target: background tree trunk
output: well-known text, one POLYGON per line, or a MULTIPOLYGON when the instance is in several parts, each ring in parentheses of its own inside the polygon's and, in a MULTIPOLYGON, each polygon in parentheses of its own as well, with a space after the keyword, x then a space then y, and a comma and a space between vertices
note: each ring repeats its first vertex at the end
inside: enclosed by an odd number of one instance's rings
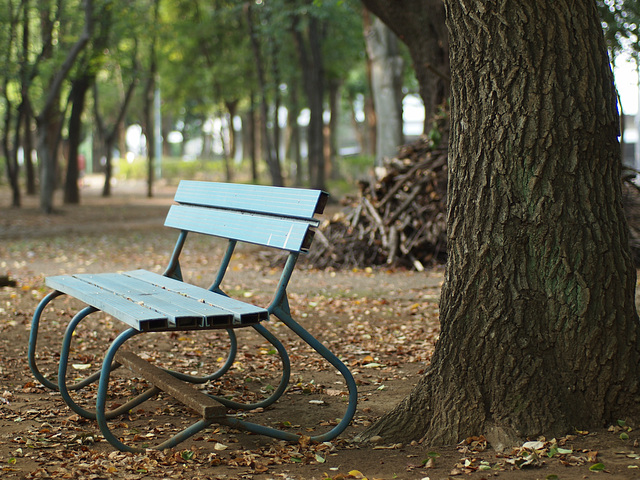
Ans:
MULTIPOLYGON (((153 197, 153 187, 155 179, 155 168, 156 146, 153 109, 154 105, 154 99, 156 87, 156 61, 152 58, 148 79, 145 86, 143 105, 143 131, 146 141, 147 163, 147 198, 153 197)), ((155 46, 151 51, 155 52, 155 46)), ((155 57, 155 53, 151 54, 155 57)))
POLYGON ((234 119, 237 114, 239 100, 235 99, 230 101, 229 100, 225 101, 225 105, 227 110, 229 122, 229 156, 233 162, 235 159, 237 152, 237 139, 236 132, 234 126, 234 119))
POLYGON ((307 128, 308 158, 309 179, 311 187, 326 190, 325 169, 323 119, 325 80, 322 51, 323 30, 321 20, 311 14, 307 20, 306 36, 299 27, 301 19, 297 16, 293 18, 292 31, 302 73, 304 89, 310 114, 309 124, 307 128))
POLYGON ((301 148, 301 130, 298 122, 298 118, 300 114, 300 109, 298 97, 298 87, 296 79, 292 79, 289 85, 290 92, 288 109, 289 113, 288 127, 291 129, 289 137, 290 141, 289 148, 289 157, 294 160, 295 170, 294 186, 303 186, 303 172, 301 148))
MULTIPOLYGON (((53 213, 53 195, 56 185, 57 151, 61 121, 58 102, 63 83, 81 51, 85 48, 88 43, 94 28, 93 9, 93 0, 85 0, 84 5, 85 13, 83 30, 78 39, 66 55, 65 59, 51 77, 47 90, 45 101, 40 114, 36 117, 38 133, 37 147, 40 170, 40 206, 44 213, 53 213)), ((47 49, 52 48, 53 44, 44 43, 42 57, 49 57, 47 49)), ((51 34, 45 34, 45 38, 51 38, 51 34)), ((52 28, 53 23, 47 20, 51 25, 46 25, 52 28)))
POLYGON ((11 115, 13 108, 9 100, 5 98, 4 126, 2 138, 2 151, 4 152, 7 177, 12 191, 12 196, 11 207, 21 207, 21 196, 19 180, 19 167, 17 155, 17 151, 19 147, 21 119, 20 110, 18 111, 19 115, 15 123, 16 125, 14 132, 14 142, 11 146, 10 137, 13 122, 11 115))
POLYGON ((252 50, 255 61, 261 100, 260 104, 261 124, 261 132, 266 156, 266 160, 271 176, 273 186, 283 186, 283 181, 280 164, 273 148, 273 143, 268 131, 268 111, 265 72, 257 36, 255 30, 251 5, 246 3, 246 15, 251 43, 252 50))
POLYGON ((398 147, 404 143, 402 109, 402 91, 404 62, 400 54, 395 34, 377 17, 365 22, 365 36, 368 56, 371 62, 371 83, 376 113, 376 152, 375 165, 380 166, 384 158, 393 158, 397 153, 398 147))
POLYGON ((69 148, 67 169, 65 182, 64 199, 64 204, 80 204, 79 177, 78 150, 82 137, 82 114, 84 110, 86 95, 94 80, 94 76, 84 75, 72 82, 72 89, 70 94, 72 105, 71 114, 69 120, 69 148))
POLYGON ((449 43, 445 23, 445 12, 443 0, 361 0, 364 5, 387 25, 407 46, 411 56, 416 77, 419 83, 420 93, 425 109, 425 128, 437 106, 447 99, 450 93, 449 43))
POLYGON ((561 436, 576 429, 598 428, 622 418, 638 420, 640 341, 634 297, 636 275, 629 252, 627 224, 622 210, 618 121, 612 76, 595 1, 519 0, 501 6, 478 0, 447 0, 447 9, 451 43, 452 89, 447 270, 440 305, 442 330, 429 370, 410 396, 363 435, 379 434, 387 441, 425 438, 430 444, 454 443, 467 436, 485 434, 494 447, 513 445, 524 437, 561 436))
POLYGON ((25 108, 25 110, 23 117, 23 145, 26 176, 26 189, 27 195, 36 195, 36 176, 34 164, 32 156, 33 149, 32 124, 31 110, 28 97, 23 97, 24 100, 26 98, 26 102, 22 101, 25 108))
POLYGON ((328 85, 330 118, 328 126, 327 145, 327 154, 325 157, 327 177, 335 180, 340 178, 340 165, 338 165, 338 129, 340 114, 340 102, 341 98, 340 91, 340 82, 336 79, 331 79, 328 85))
MULTIPOLYGON (((120 105, 117 118, 108 131, 100 111, 100 105, 98 89, 95 83, 93 84, 94 88, 94 118, 97 132, 94 141, 94 145, 102 145, 102 149, 97 149, 102 153, 94 153, 94 158, 99 158, 104 154, 105 162, 104 166, 105 174, 105 179, 103 187, 102 196, 107 197, 111 195, 112 161, 114 147, 118 141, 123 141, 123 133, 122 124, 137 85, 137 80, 135 77, 128 86, 120 105)), ((120 146, 120 153, 125 150, 120 146)))

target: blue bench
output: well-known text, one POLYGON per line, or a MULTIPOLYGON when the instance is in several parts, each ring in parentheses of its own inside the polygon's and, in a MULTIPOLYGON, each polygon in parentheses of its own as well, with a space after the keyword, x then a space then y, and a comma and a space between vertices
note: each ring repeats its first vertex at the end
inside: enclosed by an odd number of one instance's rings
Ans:
POLYGON ((200 414, 202 418, 153 448, 171 448, 213 423, 234 427, 288 441, 300 441, 301 435, 242 420, 239 416, 227 414, 227 410, 254 410, 272 405, 284 394, 289 383, 290 363, 286 349, 264 324, 273 314, 338 370, 345 380, 349 391, 349 400, 342 421, 325 433, 311 437, 312 441, 329 441, 344 431, 356 413, 357 389, 350 371, 337 357, 292 318, 287 299, 287 287, 300 253, 308 251, 319 222, 314 216, 323 212, 327 199, 327 193, 316 190, 189 181, 181 181, 164 225, 180 231, 172 256, 163 275, 144 270, 136 270, 120 273, 80 274, 48 277, 45 284, 53 289, 39 304, 34 314, 30 333, 28 357, 31 370, 36 379, 50 389, 57 390, 70 408, 83 417, 96 420, 103 435, 113 446, 122 451, 144 451, 139 447, 124 444, 110 429, 109 420, 124 414, 162 391, 171 395, 200 414), (229 338, 229 353, 222 367, 210 375, 198 376, 156 367, 121 346, 128 340, 141 333, 225 329, 229 338), (266 399, 253 403, 240 403, 225 398, 205 394, 192 386, 221 378, 232 366, 238 349, 235 329, 251 327, 276 348, 282 364, 282 375, 279 385, 266 399), (245 242, 289 252, 277 288, 270 303, 262 307, 231 298, 220 288, 238 242, 245 242), (108 347, 100 371, 72 385, 67 385, 67 370, 74 331, 83 319, 97 311, 105 312, 128 326, 108 347), (74 297, 86 304, 70 321, 63 336, 57 380, 49 380, 37 367, 37 340, 41 316, 51 301, 64 294, 74 297), (184 283, 179 260, 181 252, 190 232, 228 239, 227 248, 211 286, 207 289, 184 283), (106 404, 110 373, 123 364, 149 381, 154 386, 116 409, 107 411, 106 404), (98 382, 95 411, 86 409, 75 402, 70 392, 98 382))

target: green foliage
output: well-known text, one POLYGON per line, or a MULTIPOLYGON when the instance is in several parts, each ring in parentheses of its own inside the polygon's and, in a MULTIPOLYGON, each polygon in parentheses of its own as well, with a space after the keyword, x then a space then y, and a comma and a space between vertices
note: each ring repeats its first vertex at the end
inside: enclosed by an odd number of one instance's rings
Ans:
MULTIPOLYGON (((180 130, 186 140, 200 135, 208 119, 225 116, 230 103, 237 107, 236 114, 244 117, 257 93, 255 61, 250 47, 245 3, 232 0, 205 1, 163 0, 159 2, 159 17, 156 22, 153 13, 157 0, 93 0, 93 34, 64 82, 55 106, 61 113, 62 131, 66 136, 67 101, 72 81, 81 76, 95 77, 96 96, 88 94, 83 120, 87 123, 82 132, 97 132, 93 100, 107 131, 114 124, 129 84, 139 82, 122 125, 143 124, 143 86, 148 78, 153 40, 157 39, 158 82, 162 95, 163 135, 173 130, 180 130)), ((294 24, 304 30, 312 18, 320 20, 323 63, 328 82, 342 87, 343 96, 352 98, 368 94, 360 2, 356 0, 272 0, 251 3, 266 75, 270 122, 275 118, 273 105, 276 99, 292 113, 305 108, 306 97, 303 93, 298 54, 293 36, 294 24)), ((21 103, 23 77, 29 79, 28 90, 33 111, 40 114, 55 74, 85 27, 85 11, 82 0, 59 2, 48 0, 24 3, 0 0, 0 51, 6 67, 0 74, 0 81, 11 103, 0 101, 0 113, 21 103), (29 27, 28 51, 22 52, 24 25, 29 27), (13 19, 15 28, 9 28, 13 19)), ((346 160, 340 168, 351 180, 372 164, 368 158, 361 165, 358 158, 346 160)), ((144 178, 147 169, 134 165, 121 165, 121 175, 144 178)), ((175 171, 192 175, 191 167, 178 162, 175 171)), ((215 167, 206 166, 203 171, 220 169, 218 161, 215 167)), ((283 140, 289 135, 283 131, 283 140)))
MULTIPOLYGON (((161 164, 162 177, 170 182, 177 181, 183 179, 212 180, 224 180, 224 166, 222 160, 213 160, 209 159, 203 160, 187 161, 173 157, 163 157, 161 164)), ((146 178, 148 165, 146 158, 139 157, 130 162, 125 159, 121 158, 116 161, 115 177, 124 180, 142 180, 146 178)))
POLYGON ((617 56, 622 50, 629 49, 633 55, 637 60, 640 55, 640 3, 636 0, 598 0, 597 3, 601 18, 606 41, 613 56, 617 56))

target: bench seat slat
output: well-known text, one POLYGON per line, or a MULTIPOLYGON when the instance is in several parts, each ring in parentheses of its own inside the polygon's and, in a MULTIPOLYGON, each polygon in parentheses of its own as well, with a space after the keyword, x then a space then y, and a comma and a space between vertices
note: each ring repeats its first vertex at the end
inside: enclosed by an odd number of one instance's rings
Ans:
POLYGON ((271 247, 292 251, 305 251, 309 248, 313 235, 308 222, 284 219, 217 209, 182 205, 172 205, 165 221, 166 226, 178 229, 205 234, 271 247))
POLYGON ((115 294, 123 296, 132 301, 165 315, 178 327, 205 327, 209 325, 209 318, 215 323, 229 323, 232 319, 228 312, 174 292, 169 292, 161 288, 139 280, 120 274, 108 273, 95 275, 87 274, 81 274, 76 277, 96 286, 107 289, 115 294), (214 322, 216 317, 220 317, 218 322, 214 322))
POLYGON ((230 209, 281 216, 289 216, 299 218, 311 219, 317 213, 322 213, 328 196, 325 191, 269 186, 187 181, 182 180, 179 185, 175 197, 175 202, 197 205, 230 209))
POLYGON ((169 319, 157 312, 100 288, 86 283, 86 282, 69 275, 46 277, 46 285, 56 290, 72 296, 126 323, 130 326, 140 331, 161 330, 169 327, 169 319))
POLYGON ((224 328, 233 326, 253 325, 269 318, 268 310, 208 290, 157 274, 142 270, 121 273, 87 274, 51 277, 46 279, 47 285, 58 290, 71 295, 123 321, 136 329, 143 331, 173 328, 224 328))
POLYGON ((219 294, 190 284, 141 269, 141 270, 130 271, 123 274, 133 278, 140 279, 169 291, 199 299, 232 313, 234 317, 234 323, 255 323, 269 318, 269 313, 266 309, 219 294))

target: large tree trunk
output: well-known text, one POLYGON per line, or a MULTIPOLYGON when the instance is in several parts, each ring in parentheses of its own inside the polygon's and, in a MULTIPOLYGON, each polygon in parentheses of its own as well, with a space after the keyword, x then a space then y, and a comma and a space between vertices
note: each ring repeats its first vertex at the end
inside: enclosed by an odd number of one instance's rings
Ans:
POLYGON ((362 0, 363 4, 393 30, 396 35, 408 46, 417 80, 419 81, 420 94, 425 107, 425 128, 438 105, 448 98, 450 91, 449 45, 445 23, 445 13, 443 0, 362 0))
POLYGON ((397 38, 393 32, 378 18, 369 19, 370 15, 365 15, 365 36, 368 56, 371 63, 371 84, 376 112, 376 155, 375 162, 376 166, 382 165, 383 159, 395 157, 399 146, 404 143, 402 109, 402 90, 404 62, 399 52, 397 38))
POLYGON ((425 438, 431 444, 456 442, 470 435, 485 434, 495 447, 513 444, 522 438, 543 435, 549 439, 579 429, 597 428, 619 419, 638 420, 640 385, 640 326, 634 303, 636 273, 629 254, 627 226, 621 204, 620 153, 617 136, 619 126, 612 74, 594 1, 520 0, 501 5, 478 0, 446 0, 451 43, 452 89, 447 270, 441 300, 441 334, 428 372, 408 398, 364 434, 363 439, 377 433, 387 441, 425 438))

